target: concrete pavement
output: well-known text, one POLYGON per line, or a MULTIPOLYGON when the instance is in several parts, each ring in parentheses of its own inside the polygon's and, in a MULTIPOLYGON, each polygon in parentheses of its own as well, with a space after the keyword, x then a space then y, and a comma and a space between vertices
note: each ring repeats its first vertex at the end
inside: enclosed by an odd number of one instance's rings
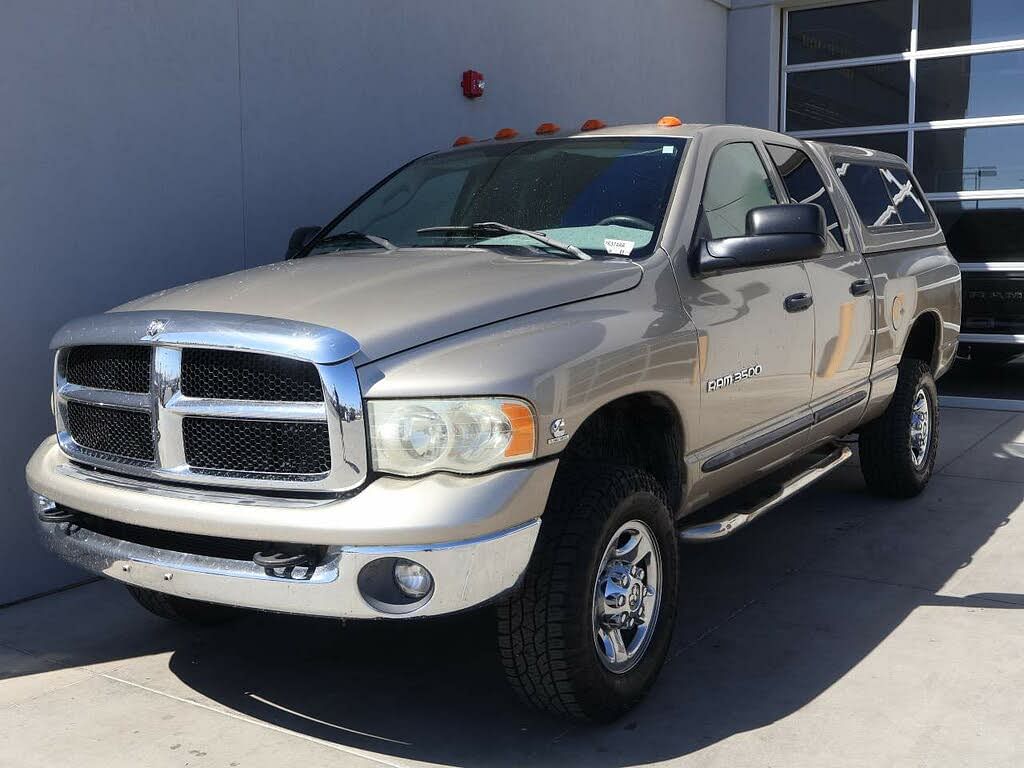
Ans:
POLYGON ((729 541, 683 549, 682 609, 669 662, 652 694, 632 715, 609 727, 579 726, 520 709, 503 684, 495 653, 491 617, 487 611, 432 622, 341 626, 327 621, 256 615, 209 631, 182 628, 147 615, 117 584, 96 583, 0 610, 0 766, 98 768, 117 765, 267 767, 286 764, 364 766, 582 766, 602 768, 650 764, 681 766, 829 766, 1021 766, 1024 756, 1024 413, 944 409, 939 470, 925 495, 899 504, 869 497, 855 465, 843 469, 729 541))

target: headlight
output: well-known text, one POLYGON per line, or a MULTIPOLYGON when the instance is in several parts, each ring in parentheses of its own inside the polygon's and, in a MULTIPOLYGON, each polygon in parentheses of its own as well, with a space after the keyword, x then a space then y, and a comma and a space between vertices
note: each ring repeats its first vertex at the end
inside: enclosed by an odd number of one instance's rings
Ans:
POLYGON ((477 473, 505 464, 531 459, 535 454, 536 431, 533 411, 526 402, 508 398, 466 398, 462 399, 386 400, 368 402, 369 431, 374 468, 381 472, 410 476, 441 470, 463 473, 477 473))

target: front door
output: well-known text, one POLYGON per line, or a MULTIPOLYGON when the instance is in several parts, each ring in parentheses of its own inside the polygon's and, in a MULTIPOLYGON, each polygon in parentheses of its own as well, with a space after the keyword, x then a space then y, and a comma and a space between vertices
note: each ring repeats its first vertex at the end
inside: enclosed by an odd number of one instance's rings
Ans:
MULTIPOLYGON (((693 278, 686 291, 687 307, 699 332, 701 390, 700 441, 704 458, 750 444, 754 435, 806 419, 809 410, 814 322, 813 312, 792 299, 812 294, 809 279, 802 263, 764 266, 693 278)), ((771 182, 759 148, 749 141, 720 144, 711 156, 703 193, 699 235, 707 239, 745 236, 747 212, 753 208, 777 204, 781 197, 771 182)))

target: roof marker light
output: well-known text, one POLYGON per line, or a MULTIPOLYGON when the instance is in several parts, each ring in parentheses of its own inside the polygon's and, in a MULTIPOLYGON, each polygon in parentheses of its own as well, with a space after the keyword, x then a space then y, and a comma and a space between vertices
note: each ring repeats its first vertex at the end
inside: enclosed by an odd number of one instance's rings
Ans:
POLYGON ((495 135, 493 139, 500 140, 509 139, 517 137, 519 134, 515 129, 509 128, 500 129, 495 135))
POLYGON ((682 125, 682 121, 676 116, 667 115, 662 117, 656 122, 659 127, 678 127, 682 125))
POLYGON ((559 125, 551 122, 546 122, 539 125, 535 131, 536 135, 545 135, 558 133, 561 129, 559 125))
POLYGON ((604 122, 598 119, 589 119, 584 122, 580 128, 580 131, 591 131, 600 129, 606 126, 604 122))
POLYGON ((469 144, 474 143, 475 139, 472 137, 467 135, 463 135, 456 138, 452 146, 455 147, 463 146, 469 144))

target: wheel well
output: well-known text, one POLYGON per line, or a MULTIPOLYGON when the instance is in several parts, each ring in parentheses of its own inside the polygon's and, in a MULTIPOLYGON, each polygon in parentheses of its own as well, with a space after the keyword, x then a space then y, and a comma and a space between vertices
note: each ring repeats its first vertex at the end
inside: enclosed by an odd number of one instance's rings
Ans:
POLYGON ((643 393, 624 397, 604 405, 583 422, 563 451, 563 457, 584 462, 598 462, 630 465, 647 471, 660 483, 666 494, 670 510, 675 512, 681 504, 685 485, 685 472, 683 460, 683 437, 680 417, 674 406, 663 396, 653 393, 643 393))
POLYGON ((938 319, 930 312, 922 315, 915 321, 909 332, 902 355, 902 359, 919 359, 928 365, 934 374, 937 366, 937 354, 939 333, 938 328, 938 319))

